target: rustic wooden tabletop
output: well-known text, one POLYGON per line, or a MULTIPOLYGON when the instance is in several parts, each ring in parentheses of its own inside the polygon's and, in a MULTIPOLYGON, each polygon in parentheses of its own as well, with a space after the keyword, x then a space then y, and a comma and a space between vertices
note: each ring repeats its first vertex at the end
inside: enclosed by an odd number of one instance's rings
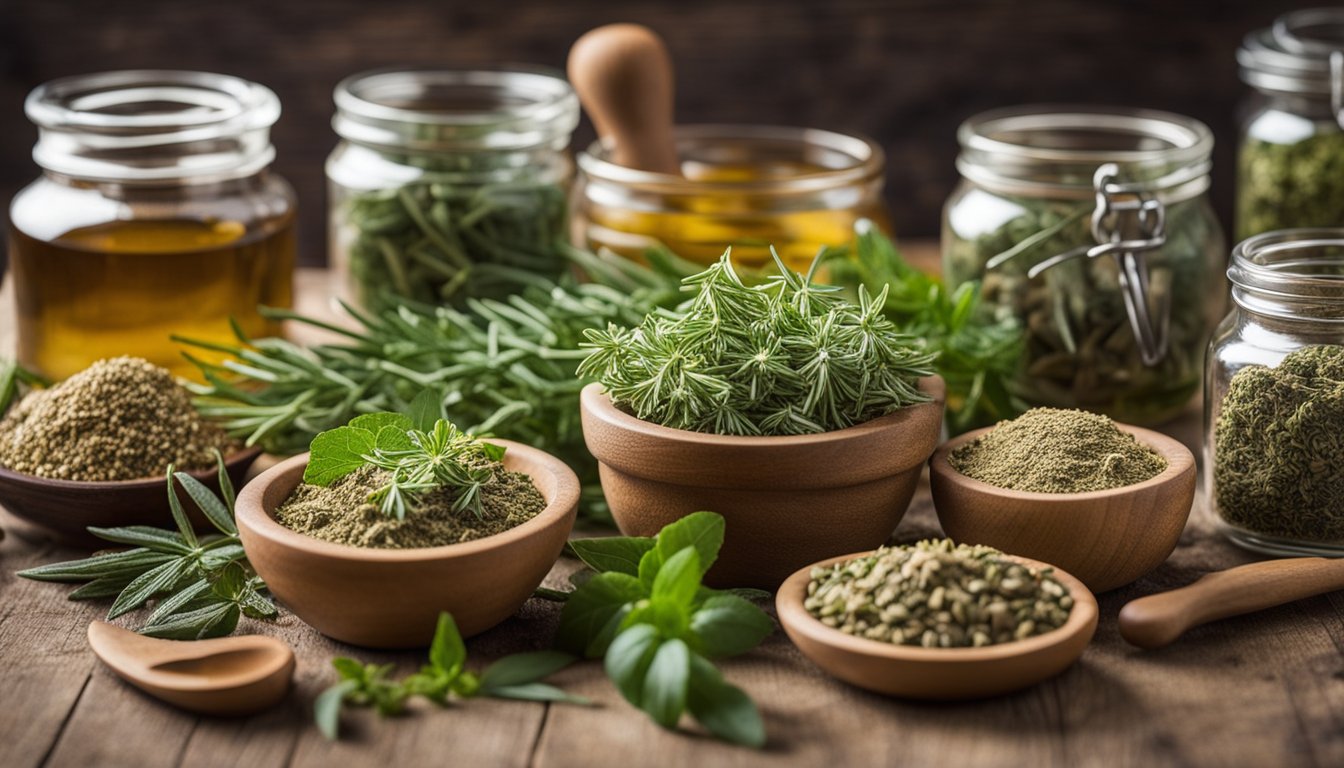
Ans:
MULTIPOLYGON (((622 700, 596 662, 577 664, 553 678, 563 689, 592 698, 594 708, 476 699, 444 709, 416 708, 404 717, 383 721, 367 710, 347 715, 343 740, 326 742, 312 724, 312 699, 334 680, 329 660, 338 654, 397 664, 404 673, 418 667, 422 653, 371 653, 329 640, 285 612, 276 623, 246 622, 240 631, 273 634, 292 644, 299 658, 293 690, 282 706, 245 720, 199 717, 168 707, 122 683, 91 655, 84 632, 106 607, 65 601, 66 587, 17 579, 17 569, 79 556, 4 513, 0 523, 9 533, 0 547, 0 766, 347 766, 561 766, 944 765, 975 766, 1344 765, 1344 592, 1198 628, 1176 644, 1160 651, 1139 651, 1120 640, 1115 617, 1127 600, 1187 584, 1202 574, 1253 560, 1220 538, 1200 501, 1171 560, 1135 584, 1100 596, 1101 620, 1094 640, 1079 663, 1057 678, 1018 694, 974 703, 932 705, 877 697, 827 677, 777 632, 756 651, 721 664, 728 678, 751 694, 763 712, 770 741, 762 753, 724 745, 697 734, 663 732, 622 700)), ((478 665, 503 654, 548 647, 559 614, 555 605, 534 600, 504 624, 468 642, 470 656, 478 665)), ((902 543, 940 534, 926 484, 922 486, 894 537, 902 543)), ((0 293, 0 352, 12 345, 11 300, 0 293)), ((1198 440, 1198 415, 1194 411, 1167 429, 1191 444, 1198 440)), ((576 563, 562 559, 546 584, 559 588, 576 563)), ((307 272, 300 283, 311 288, 323 273, 307 272)))

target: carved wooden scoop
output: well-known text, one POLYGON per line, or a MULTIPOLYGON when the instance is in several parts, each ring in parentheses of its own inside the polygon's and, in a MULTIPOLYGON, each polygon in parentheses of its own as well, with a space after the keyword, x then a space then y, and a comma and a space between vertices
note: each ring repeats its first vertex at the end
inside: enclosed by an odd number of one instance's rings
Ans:
POLYGON ((295 664, 294 654, 287 644, 275 638, 253 635, 194 641, 176 641, 151 638, 96 620, 88 628, 88 640, 95 654, 119 676, 150 695, 185 709, 203 714, 232 716, 250 714, 273 706, 283 699, 289 687, 295 664))
POLYGON ((1344 560, 1311 557, 1264 561, 1208 574, 1186 587, 1134 600, 1123 607, 1118 617, 1121 636, 1131 644, 1144 648, 1158 648, 1171 643, 1189 629, 1216 620, 1257 611, 1344 588, 1344 560))

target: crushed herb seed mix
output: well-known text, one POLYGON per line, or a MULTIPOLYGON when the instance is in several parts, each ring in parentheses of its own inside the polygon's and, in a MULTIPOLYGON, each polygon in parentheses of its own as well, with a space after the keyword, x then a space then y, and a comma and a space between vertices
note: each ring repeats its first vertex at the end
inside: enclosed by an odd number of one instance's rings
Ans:
POLYGON ((1109 417, 1084 411, 1035 407, 1014 420, 1001 422, 987 434, 954 450, 948 458, 954 469, 970 477, 1002 488, 1029 492, 1073 493, 1103 490, 1136 484, 1156 476, 1167 468, 1166 460, 1150 448, 1141 444, 1131 435, 1120 430, 1109 417))
POLYGON ((1020 640, 1050 632, 1066 624, 1073 605, 1069 591, 1046 570, 1036 570, 1005 558, 1001 552, 990 547, 959 545, 947 539, 922 541, 914 545, 879 549, 874 554, 812 571, 803 607, 824 624, 854 636, 895 644, 939 648, 978 647, 1020 640))
POLYGON ((166 370, 139 358, 119 357, 100 361, 53 387, 29 392, 0 419, 0 465, 17 472, 53 479, 80 481, 119 481, 161 476, 170 463, 183 470, 208 469, 215 466, 215 450, 227 454, 234 445, 223 429, 204 419, 193 407, 190 394, 166 370))

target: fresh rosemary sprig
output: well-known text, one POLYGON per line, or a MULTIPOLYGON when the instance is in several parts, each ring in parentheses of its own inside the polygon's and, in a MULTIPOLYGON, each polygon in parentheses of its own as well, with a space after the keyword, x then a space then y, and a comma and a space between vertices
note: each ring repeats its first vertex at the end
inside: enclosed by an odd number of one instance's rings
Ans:
POLYGON ((884 314, 888 293, 885 287, 875 296, 859 285, 856 304, 845 299, 838 288, 813 283, 820 255, 806 276, 794 273, 774 254, 777 272, 760 285, 747 286, 733 267, 727 251, 714 266, 683 281, 696 293, 682 310, 652 312, 636 327, 609 326, 585 333, 592 355, 579 366, 578 375, 599 380, 614 403, 640 418, 674 428, 727 435, 779 435, 823 432, 845 428, 928 398, 917 387, 917 378, 931 374, 933 358, 916 339, 902 335, 884 314))
POLYGON ((68 595, 71 600, 115 598, 108 614, 109 621, 146 605, 151 599, 158 599, 139 632, 150 636, 187 640, 224 636, 233 632, 241 615, 257 618, 273 618, 277 611, 265 593, 265 585, 248 564, 234 521, 234 492, 223 461, 217 454, 222 499, 189 474, 168 469, 168 496, 177 532, 146 526, 88 529, 97 537, 132 549, 109 553, 99 553, 87 559, 52 564, 17 572, 20 577, 41 581, 85 583, 68 595), (187 517, 173 481, 181 485, 219 533, 198 537, 187 517))

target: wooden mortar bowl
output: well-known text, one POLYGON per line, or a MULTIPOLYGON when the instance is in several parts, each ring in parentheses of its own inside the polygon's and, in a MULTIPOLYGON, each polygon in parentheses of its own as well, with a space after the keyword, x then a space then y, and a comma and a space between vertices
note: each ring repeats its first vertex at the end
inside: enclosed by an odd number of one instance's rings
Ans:
POLYGON ((920 478, 924 462, 935 447, 941 429, 945 388, 941 377, 921 378, 919 388, 933 399, 852 427, 815 435, 763 437, 717 435, 669 428, 639 419, 615 407, 598 384, 590 384, 581 392, 581 415, 586 444, 598 461, 603 491, 620 530, 628 536, 654 536, 666 525, 696 511, 709 510, 725 516, 725 542, 707 581, 717 586, 774 588, 798 567, 826 557, 885 544, 905 513, 920 478))
POLYGON ((547 503, 536 517, 508 531, 470 542, 415 549, 377 549, 334 544, 293 531, 275 522, 275 511, 300 483, 309 455, 295 456, 262 473, 244 488, 237 501, 237 524, 248 559, 274 595, 299 618, 327 636, 355 645, 385 649, 423 648, 431 644, 440 611, 451 612, 463 637, 479 634, 510 617, 530 597, 557 560, 575 521, 580 488, 577 477, 565 463, 542 451, 510 441, 490 439, 505 448, 504 467, 529 475, 547 503))
POLYGON ((1186 524, 1194 499, 1196 479, 1195 458, 1181 442, 1151 430, 1116 424, 1168 460, 1165 471, 1141 483, 1113 489, 1081 493, 1039 493, 1005 489, 967 477, 952 467, 949 461, 951 451, 987 433, 992 427, 966 433, 943 444, 930 459, 932 496, 943 531, 957 543, 990 545, 1007 553, 1054 564, 1079 578, 1095 594, 1124 586, 1154 570, 1170 556, 1186 524))
MULTIPOLYGON (((145 525, 175 529, 167 494, 166 471, 164 476, 134 480, 87 482, 44 478, 20 473, 0 467, 0 505, 14 515, 50 532, 66 543, 90 549, 111 546, 107 542, 88 533, 87 527, 108 528, 135 525, 145 525)), ((247 470, 262 452, 259 447, 226 456, 226 471, 235 488, 241 487, 247 470)), ((214 530, 188 495, 177 485, 179 499, 193 524, 199 530, 214 530)), ((187 472, 215 492, 219 493, 218 470, 214 468, 187 472)))
MULTIPOLYGON (((829 559, 800 569, 786 580, 775 597, 778 617, 786 633, 804 655, 828 673, 851 684, 880 693, 914 699, 953 701, 997 696, 1028 687, 1061 673, 1079 658, 1095 632, 1099 612, 1095 598, 1078 579, 1055 568, 1051 575, 1067 588, 1075 603, 1065 624, 1056 630, 1023 640, 976 648, 927 648, 892 644, 850 635, 825 625, 802 606, 813 568, 829 566, 873 553, 864 552, 829 559)), ((1050 569, 1054 566, 1024 558, 1008 558, 1037 569, 1050 569)))

